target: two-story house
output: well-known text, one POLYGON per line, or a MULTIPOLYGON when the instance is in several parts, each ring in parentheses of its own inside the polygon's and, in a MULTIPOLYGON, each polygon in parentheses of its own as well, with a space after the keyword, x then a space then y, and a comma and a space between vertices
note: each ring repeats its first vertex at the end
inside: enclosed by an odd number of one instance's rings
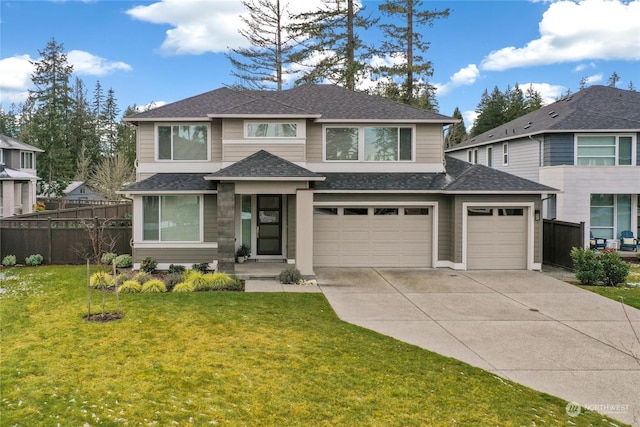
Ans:
POLYGON ((474 165, 444 156, 444 126, 457 122, 453 118, 331 85, 306 85, 283 91, 239 91, 225 87, 134 115, 127 119, 137 126, 137 182, 120 191, 133 199, 133 254, 135 267, 146 257, 153 257, 161 267, 217 260, 219 270, 233 273, 235 252, 242 243, 251 248, 251 260, 294 263, 304 275, 312 275, 318 266, 450 267, 457 269, 541 269, 541 194, 555 191, 551 188, 480 165, 474 165))
POLYGON ((616 247, 621 231, 632 230, 637 238, 640 233, 640 146, 637 139, 640 134, 640 93, 603 86, 592 86, 468 140, 447 150, 448 155, 475 164, 482 164, 562 190, 558 193, 545 196, 544 216, 568 222, 585 222, 585 242, 589 242, 589 233, 596 237, 605 238, 616 247))
POLYGON ((43 150, 4 135, 0 135, 0 218, 21 214, 31 213, 36 200, 36 183, 38 179, 36 169, 36 153, 43 152, 43 150))

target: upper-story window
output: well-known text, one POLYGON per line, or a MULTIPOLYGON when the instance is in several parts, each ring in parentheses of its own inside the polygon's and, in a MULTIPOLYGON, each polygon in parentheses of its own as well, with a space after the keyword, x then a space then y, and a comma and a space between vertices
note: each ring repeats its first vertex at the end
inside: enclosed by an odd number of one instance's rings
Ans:
POLYGON ((365 161, 369 162, 384 161, 412 161, 414 157, 414 131, 412 127, 383 126, 385 127, 325 127, 325 161, 365 161))
POLYGON ((2 149, 0 149, 0 164, 4 164, 4 150, 2 149))
POLYGON ((509 162, 509 156, 508 143, 504 143, 502 147, 503 148, 502 153, 502 161, 504 166, 507 166, 509 162))
POLYGON ((157 125, 158 144, 157 149, 157 160, 208 160, 209 146, 209 129, 208 125, 157 125))
POLYGON ((33 152, 21 152, 20 155, 20 167, 23 169, 34 169, 35 167, 34 154, 33 152))
POLYGON ((577 136, 576 143, 576 164, 584 166, 602 166, 633 165, 633 136, 595 135, 590 136, 577 136))
POLYGON ((246 138, 294 138, 298 137, 298 127, 296 123, 260 122, 248 122, 246 125, 246 138))
POLYGON ((486 149, 486 164, 488 167, 492 167, 493 158, 492 147, 490 146, 489 145, 486 149))

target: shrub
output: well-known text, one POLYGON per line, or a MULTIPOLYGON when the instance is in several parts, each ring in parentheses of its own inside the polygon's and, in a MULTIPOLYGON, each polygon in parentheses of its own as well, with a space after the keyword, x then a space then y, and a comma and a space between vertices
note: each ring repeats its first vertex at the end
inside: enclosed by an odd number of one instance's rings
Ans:
POLYGON ((194 286, 194 291, 206 291, 212 289, 211 274, 202 274, 201 272, 197 272, 197 274, 193 274, 189 275, 189 280, 194 286))
POLYGON ((144 293, 158 293, 167 292, 167 289, 165 284, 162 280, 156 279, 152 279, 142 285, 142 287, 141 291, 144 293))
POLYGON ((571 252, 571 257, 573 261, 576 277, 582 285, 596 285, 604 279, 604 271, 601 264, 598 259, 595 251, 585 248, 578 248, 574 247, 571 252))
POLYGON ((604 274, 604 284, 607 286, 615 286, 618 284, 625 283, 630 270, 630 265, 622 260, 619 254, 615 251, 603 251, 599 257, 599 262, 601 263, 604 274))
POLYGON ((164 279, 164 281, 167 287, 167 291, 171 292, 174 287, 174 286, 183 281, 183 277, 182 274, 178 273, 171 273, 173 274, 168 274, 164 279))
POLYGON ((37 266, 42 264, 43 260, 43 259, 42 255, 38 254, 34 254, 25 258, 25 264, 31 266, 37 266))
POLYGON ((204 262, 204 263, 193 264, 192 266, 192 270, 195 270, 200 272, 204 274, 205 273, 209 272, 209 263, 204 262))
POLYGON ((187 270, 186 269, 183 265, 178 265, 170 264, 168 272, 169 274, 178 273, 182 274, 183 273, 187 270))
POLYGON ((126 280, 122 285, 118 287, 118 292, 121 293, 140 293, 142 290, 142 285, 138 282, 135 280, 126 280))
POLYGON ((244 287, 242 281, 236 276, 231 274, 230 278, 231 280, 228 286, 227 290, 232 291, 244 291, 244 287))
POLYGON ((205 275, 206 279, 209 284, 211 290, 228 290, 229 286, 233 285, 233 280, 228 274, 224 273, 211 273, 205 275))
POLYGON ((147 282, 152 279, 151 275, 150 274, 143 271, 139 272, 133 276, 133 280, 134 280, 138 281, 141 285, 147 282))
POLYGON ((113 260, 117 258, 117 254, 116 254, 112 252, 106 252, 108 253, 104 253, 101 257, 101 263, 105 265, 111 265, 113 261, 113 260))
POLYGON ((302 278, 300 271, 296 267, 291 267, 284 270, 279 274, 278 278, 281 284, 295 284, 299 282, 302 278))
POLYGON ((180 293, 187 292, 194 292, 195 289, 193 283, 189 282, 180 282, 174 286, 172 292, 182 292, 180 293))
POLYGON ((107 289, 114 285, 114 281, 111 275, 105 272, 97 272, 90 276, 90 286, 96 289, 100 289, 102 290, 107 289))
POLYGON ((125 274, 118 274, 115 279, 114 283, 116 287, 118 287, 122 285, 125 281, 129 280, 129 276, 125 274))
POLYGON ((2 261, 2 265, 6 267, 11 267, 16 265, 17 261, 16 256, 14 255, 8 255, 4 257, 2 261))
POLYGON ((145 257, 145 258, 141 260, 140 267, 141 270, 148 273, 152 274, 156 271, 157 267, 157 261, 151 257, 145 257))
POLYGON ((127 254, 123 254, 118 256, 115 258, 116 267, 119 268, 129 268, 131 267, 133 262, 132 257, 132 256, 127 254))

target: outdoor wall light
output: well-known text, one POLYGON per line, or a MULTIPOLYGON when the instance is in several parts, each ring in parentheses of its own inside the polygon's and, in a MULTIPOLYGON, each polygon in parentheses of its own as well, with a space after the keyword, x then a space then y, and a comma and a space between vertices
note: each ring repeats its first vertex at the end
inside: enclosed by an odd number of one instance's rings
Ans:
POLYGON ((540 221, 541 215, 541 211, 538 209, 537 208, 534 212, 534 215, 535 221, 540 221))

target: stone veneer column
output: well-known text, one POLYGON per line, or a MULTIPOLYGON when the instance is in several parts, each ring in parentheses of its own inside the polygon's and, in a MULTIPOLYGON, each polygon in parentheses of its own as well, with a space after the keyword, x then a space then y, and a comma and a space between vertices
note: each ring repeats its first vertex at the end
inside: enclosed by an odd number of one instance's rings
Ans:
POLYGON ((235 270, 235 183, 218 183, 217 188, 217 207, 218 243, 218 271, 230 274, 234 274, 235 270))

